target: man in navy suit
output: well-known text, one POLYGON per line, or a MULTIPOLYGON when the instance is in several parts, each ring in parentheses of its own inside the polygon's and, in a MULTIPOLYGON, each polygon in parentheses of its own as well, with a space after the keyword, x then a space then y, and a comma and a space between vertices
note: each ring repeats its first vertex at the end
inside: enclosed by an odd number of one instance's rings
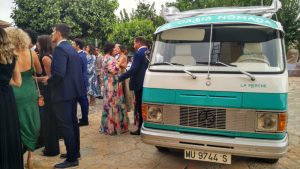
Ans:
POLYGON ((134 90, 135 96, 135 104, 134 113, 136 118, 134 119, 138 119, 138 129, 135 131, 129 132, 133 135, 140 135, 140 130, 143 122, 142 113, 142 98, 143 86, 144 78, 146 70, 148 67, 148 61, 145 56, 145 53, 148 49, 146 45, 146 41, 145 38, 141 37, 136 37, 134 41, 134 47, 136 51, 136 52, 133 57, 133 61, 131 66, 129 70, 119 77, 119 81, 122 81, 126 79, 126 78, 130 78, 130 80, 129 84, 130 90, 134 90))
MULTIPOLYGON (((83 79, 85 86, 86 90, 88 87, 88 80, 87 65, 87 61, 86 54, 83 50, 84 45, 84 41, 76 38, 74 41, 73 45, 72 45, 74 48, 78 53, 82 61, 83 79)), ((81 107, 82 117, 83 118, 79 119, 79 126, 84 126, 89 125, 88 115, 89 111, 89 104, 87 96, 87 94, 85 94, 85 95, 78 98, 77 100, 79 103, 81 107)))
POLYGON ((86 94, 86 89, 83 81, 82 66, 81 59, 79 55, 73 47, 66 40, 70 33, 70 28, 65 24, 56 24, 53 30, 52 37, 52 41, 57 44, 53 52, 53 57, 51 67, 51 77, 48 79, 44 79, 43 82, 51 87, 51 91, 52 93, 51 98, 53 107, 53 111, 57 118, 59 125, 60 129, 62 132, 66 147, 67 153, 66 155, 60 155, 67 158, 64 162, 55 165, 55 168, 66 168, 76 166, 78 166, 78 159, 80 156, 80 151, 79 153, 80 145, 79 128, 77 116, 76 117, 77 109, 77 101, 76 99, 86 94))

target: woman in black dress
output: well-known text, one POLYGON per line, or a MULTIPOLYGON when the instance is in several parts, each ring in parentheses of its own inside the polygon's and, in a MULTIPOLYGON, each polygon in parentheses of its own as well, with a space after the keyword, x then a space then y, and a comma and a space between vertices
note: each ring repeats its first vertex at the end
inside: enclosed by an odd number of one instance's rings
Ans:
MULTIPOLYGON (((58 135, 57 122, 54 113, 52 112, 51 99, 51 92, 49 86, 45 86, 41 81, 39 85, 41 93, 44 97, 45 101, 45 105, 46 106, 42 107, 42 111, 43 115, 41 120, 43 124, 42 125, 42 134, 44 137, 45 150, 44 148, 43 153, 46 156, 55 156, 59 154, 59 139, 58 135)), ((51 53, 51 40, 49 35, 43 35, 39 36, 37 41, 37 45, 39 52, 39 57, 43 72, 42 73, 42 77, 41 77, 37 79, 42 79, 46 76, 50 77, 51 75, 51 64, 52 60, 51 53)))
POLYGON ((15 53, 13 46, 8 39, 6 32, 0 27, 0 136, 0 169, 23 169, 23 162, 21 140, 20 135, 19 120, 15 98, 11 85, 15 86, 20 87, 22 82, 21 75, 18 64, 16 64, 17 55, 15 53))

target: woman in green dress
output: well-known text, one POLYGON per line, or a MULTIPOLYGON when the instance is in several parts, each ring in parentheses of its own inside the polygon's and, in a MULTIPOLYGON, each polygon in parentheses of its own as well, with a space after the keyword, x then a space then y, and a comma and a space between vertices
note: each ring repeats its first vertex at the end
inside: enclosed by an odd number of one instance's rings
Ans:
POLYGON ((22 84, 20 88, 13 88, 16 100, 18 113, 19 113, 19 119, 21 131, 21 140, 23 147, 24 151, 28 149, 28 153, 27 164, 29 169, 32 168, 32 151, 34 151, 39 134, 40 126, 40 120, 39 111, 37 103, 38 95, 36 86, 35 82, 33 78, 34 70, 37 70, 37 73, 41 73, 42 71, 38 58, 37 54, 33 51, 29 50, 30 38, 22 29, 10 27, 5 29, 7 33, 10 40, 14 46, 16 50, 19 57, 17 64, 19 64, 20 69, 22 78, 22 84))

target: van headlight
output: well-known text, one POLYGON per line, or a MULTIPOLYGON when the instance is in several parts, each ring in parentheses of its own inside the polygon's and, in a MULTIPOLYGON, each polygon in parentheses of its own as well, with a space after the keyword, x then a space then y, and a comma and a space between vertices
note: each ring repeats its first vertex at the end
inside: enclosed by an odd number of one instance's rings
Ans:
POLYGON ((145 121, 147 121, 161 123, 163 119, 163 106, 159 105, 151 105, 143 104, 143 116, 145 121))
POLYGON ((258 112, 257 115, 257 131, 263 131, 276 132, 278 129, 278 114, 276 113, 268 113, 258 112))

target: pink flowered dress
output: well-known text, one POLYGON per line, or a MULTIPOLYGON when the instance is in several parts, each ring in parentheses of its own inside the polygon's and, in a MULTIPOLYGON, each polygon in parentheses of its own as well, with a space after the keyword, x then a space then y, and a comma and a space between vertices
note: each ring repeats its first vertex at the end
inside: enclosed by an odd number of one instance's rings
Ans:
POLYGON ((100 132, 111 135, 120 134, 120 133, 128 131, 129 120, 125 104, 124 96, 122 87, 122 83, 118 83, 118 77, 122 71, 117 66, 117 62, 115 58, 107 54, 103 59, 101 73, 103 76, 104 85, 103 104, 103 110, 100 128, 100 132))

